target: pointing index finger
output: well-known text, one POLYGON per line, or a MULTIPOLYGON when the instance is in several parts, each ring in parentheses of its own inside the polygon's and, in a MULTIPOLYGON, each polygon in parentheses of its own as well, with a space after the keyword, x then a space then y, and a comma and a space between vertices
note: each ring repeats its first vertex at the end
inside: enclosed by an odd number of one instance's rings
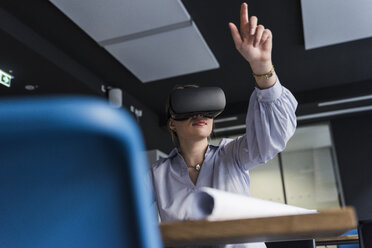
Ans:
POLYGON ((245 25, 247 24, 249 19, 248 18, 248 5, 245 3, 244 2, 241 6, 240 17, 240 29, 242 30, 245 25))

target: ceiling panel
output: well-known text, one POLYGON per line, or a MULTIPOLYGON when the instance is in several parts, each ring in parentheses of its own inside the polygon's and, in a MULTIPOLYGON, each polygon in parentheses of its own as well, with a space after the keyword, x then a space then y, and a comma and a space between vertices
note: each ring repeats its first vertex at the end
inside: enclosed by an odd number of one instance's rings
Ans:
POLYGON ((305 48, 309 49, 346 42, 365 38, 372 37, 372 17, 371 13, 372 7, 372 1, 368 0, 315 0, 301 0, 305 43, 305 48))
POLYGON ((50 0, 56 6, 95 40, 100 42, 120 37, 124 37, 129 35, 179 23, 190 21, 190 16, 180 1, 176 0, 158 0, 154 1, 140 0, 78 0, 50 0))
POLYGON ((143 82, 148 82, 196 72, 219 68, 219 64, 201 35, 194 23, 189 26, 178 29, 127 41, 106 46, 105 47, 114 57, 128 68, 137 78, 143 82))

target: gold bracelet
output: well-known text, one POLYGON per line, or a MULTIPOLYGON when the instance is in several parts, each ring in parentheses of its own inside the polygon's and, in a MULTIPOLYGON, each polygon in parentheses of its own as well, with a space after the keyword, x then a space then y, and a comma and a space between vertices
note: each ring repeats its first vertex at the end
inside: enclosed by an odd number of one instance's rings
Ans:
POLYGON ((272 69, 267 73, 258 75, 258 74, 253 73, 253 75, 256 79, 257 80, 269 79, 269 78, 273 76, 275 71, 274 66, 272 66, 272 69))

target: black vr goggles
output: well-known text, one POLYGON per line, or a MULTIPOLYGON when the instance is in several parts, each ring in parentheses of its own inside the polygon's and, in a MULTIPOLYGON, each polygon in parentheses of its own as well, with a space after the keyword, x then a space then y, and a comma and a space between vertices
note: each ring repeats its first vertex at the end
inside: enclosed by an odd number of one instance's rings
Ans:
POLYGON ((201 114, 202 115, 209 118, 214 118, 218 116, 224 110, 226 103, 225 95, 222 89, 217 87, 200 87, 198 88, 190 88, 176 89, 172 91, 170 95, 169 102, 168 118, 172 118, 179 121, 185 120, 195 115, 201 114))

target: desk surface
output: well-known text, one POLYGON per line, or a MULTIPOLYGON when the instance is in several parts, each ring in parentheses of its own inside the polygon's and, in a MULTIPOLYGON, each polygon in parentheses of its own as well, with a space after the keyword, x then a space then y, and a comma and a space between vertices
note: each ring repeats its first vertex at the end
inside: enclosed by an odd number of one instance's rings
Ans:
POLYGON ((163 241, 166 246, 205 245, 227 244, 251 242, 278 241, 311 239, 337 236, 357 226, 357 221, 354 209, 350 207, 345 208, 322 211, 318 213, 301 215, 274 217, 257 218, 222 221, 208 221, 204 220, 161 223, 160 226, 163 241))

